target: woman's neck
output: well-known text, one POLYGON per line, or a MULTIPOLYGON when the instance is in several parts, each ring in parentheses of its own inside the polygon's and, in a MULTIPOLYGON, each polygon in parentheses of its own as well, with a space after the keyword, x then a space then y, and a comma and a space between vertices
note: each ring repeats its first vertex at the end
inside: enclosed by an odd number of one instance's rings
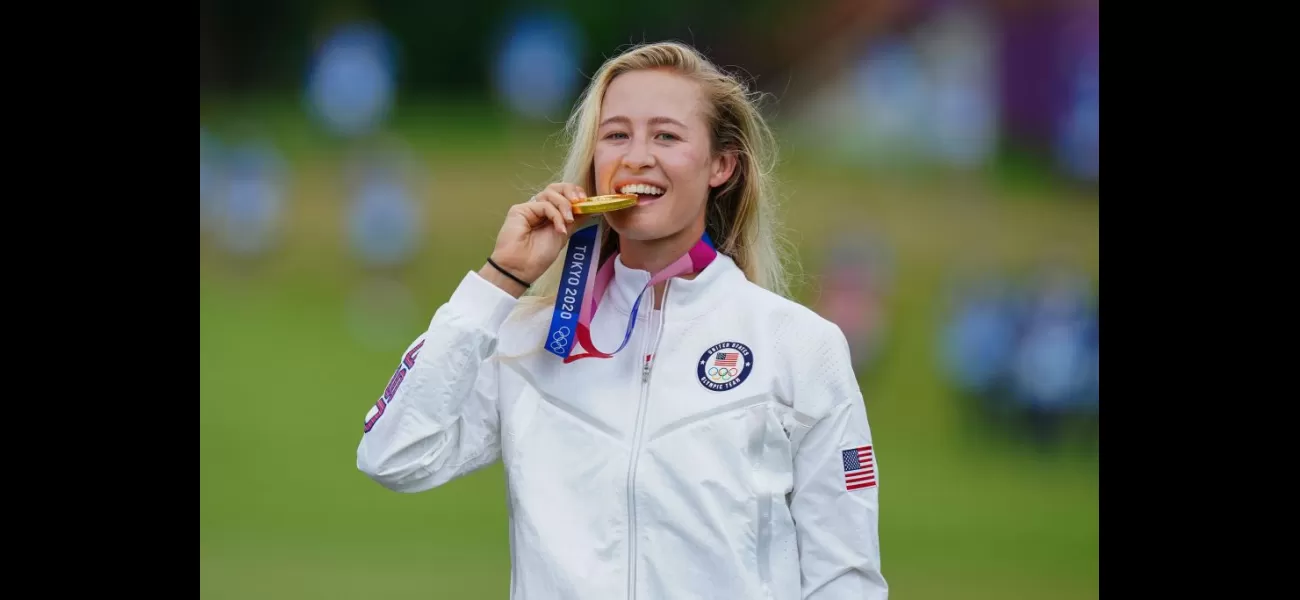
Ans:
POLYGON ((684 255, 688 253, 701 238, 704 232, 704 224, 701 222, 668 237, 648 241, 628 240, 619 240, 619 251, 623 264, 630 268, 647 271, 653 274, 663 270, 684 255))
MULTIPOLYGON (((691 250, 704 234, 705 228, 703 220, 696 224, 668 237, 648 241, 620 240, 619 247, 619 254, 624 265, 630 268, 647 271, 654 274, 666 268, 691 250)), ((666 281, 656 285, 654 289, 654 308, 662 308, 663 298, 666 288, 666 281)), ((696 274, 692 273, 681 276, 687 279, 693 279, 696 274)))

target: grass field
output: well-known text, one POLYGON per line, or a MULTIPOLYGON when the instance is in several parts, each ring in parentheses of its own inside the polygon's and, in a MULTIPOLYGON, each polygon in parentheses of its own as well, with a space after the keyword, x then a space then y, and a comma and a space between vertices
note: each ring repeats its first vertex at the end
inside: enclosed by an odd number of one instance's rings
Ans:
MULTIPOLYGON (((279 253, 264 263, 236 268, 201 238, 200 281, 200 572, 203 598, 502 598, 508 589, 509 565, 502 470, 495 466, 431 492, 412 496, 390 493, 354 469, 362 418, 387 380, 403 347, 419 332, 465 271, 477 267, 489 249, 505 205, 527 196, 523 190, 544 183, 557 158, 530 132, 498 137, 460 152, 450 137, 429 134, 411 147, 432 171, 425 192, 427 241, 415 263, 399 274, 415 301, 414 311, 392 316, 388 336, 363 344, 348 327, 349 299, 370 282, 351 262, 339 238, 343 225, 337 154, 299 150, 291 154, 290 225, 279 253)), ((884 567, 894 598, 1092 598, 1098 595, 1098 470, 1096 456, 1036 456, 968 427, 936 369, 935 339, 948 275, 957 267, 984 266, 1018 272, 1051 258, 1098 277, 1098 207, 1094 198, 936 177, 908 180, 871 178, 793 158, 784 169, 791 240, 800 248, 808 276, 798 287, 801 300, 815 296, 820 241, 846 222, 867 226, 892 242, 896 257, 894 285, 889 300, 891 339, 881 370, 863 376, 883 478, 881 530, 884 567)))

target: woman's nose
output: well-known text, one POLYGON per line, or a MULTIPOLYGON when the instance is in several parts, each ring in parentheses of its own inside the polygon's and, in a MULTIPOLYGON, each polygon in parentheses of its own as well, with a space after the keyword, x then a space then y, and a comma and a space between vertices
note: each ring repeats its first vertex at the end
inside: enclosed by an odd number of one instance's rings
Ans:
POLYGON ((655 162, 655 158, 645 142, 641 141, 633 141, 628 145, 628 149, 623 158, 623 162, 626 167, 632 169, 638 169, 647 168, 653 166, 655 162))

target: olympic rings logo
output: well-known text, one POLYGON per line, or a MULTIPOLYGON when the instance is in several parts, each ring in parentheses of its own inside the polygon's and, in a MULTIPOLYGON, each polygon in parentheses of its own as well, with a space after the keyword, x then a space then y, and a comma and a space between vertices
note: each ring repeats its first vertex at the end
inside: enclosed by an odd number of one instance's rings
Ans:
POLYGON ((728 381, 736 376, 738 372, 738 368, 732 368, 716 367, 717 366, 708 368, 707 373, 711 380, 722 382, 728 381))
POLYGON ((569 336, 571 332, 567 325, 553 332, 548 346, 556 353, 564 352, 568 346, 569 336))

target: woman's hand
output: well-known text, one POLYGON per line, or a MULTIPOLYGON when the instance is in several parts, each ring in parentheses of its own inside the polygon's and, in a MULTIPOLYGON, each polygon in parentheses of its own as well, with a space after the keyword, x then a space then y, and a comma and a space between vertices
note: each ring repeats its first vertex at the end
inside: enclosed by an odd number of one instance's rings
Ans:
MULTIPOLYGON (((553 183, 526 202, 511 206, 497 237, 491 260, 521 280, 532 283, 556 260, 571 234, 585 223, 589 216, 574 214, 570 204, 587 197, 582 187, 567 183, 553 183)), ((518 298, 526 291, 525 287, 505 276, 490 265, 484 265, 479 274, 518 298)))

